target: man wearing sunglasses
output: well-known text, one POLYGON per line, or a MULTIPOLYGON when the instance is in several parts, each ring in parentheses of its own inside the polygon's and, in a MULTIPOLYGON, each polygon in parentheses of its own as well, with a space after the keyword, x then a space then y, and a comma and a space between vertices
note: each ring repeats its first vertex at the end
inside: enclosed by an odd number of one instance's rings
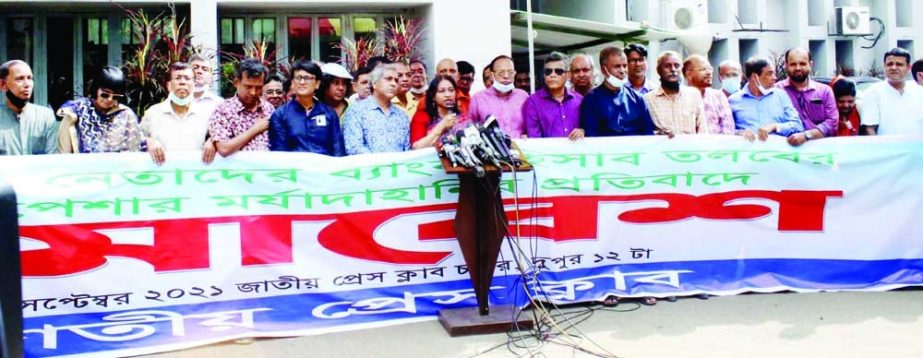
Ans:
POLYGON ((579 109, 583 96, 565 86, 568 78, 567 59, 565 55, 557 52, 552 52, 545 61, 542 74, 545 86, 534 93, 527 99, 522 108, 522 114, 528 137, 567 137, 573 141, 584 137, 584 131, 579 126, 579 109))
POLYGON ((30 67, 26 62, 19 60, 12 60, 0 65, 0 89, 3 93, 3 103, 0 107, 0 155, 54 154, 58 152, 57 125, 53 112, 47 107, 39 106, 28 102, 31 97, 34 86, 33 75, 30 67))

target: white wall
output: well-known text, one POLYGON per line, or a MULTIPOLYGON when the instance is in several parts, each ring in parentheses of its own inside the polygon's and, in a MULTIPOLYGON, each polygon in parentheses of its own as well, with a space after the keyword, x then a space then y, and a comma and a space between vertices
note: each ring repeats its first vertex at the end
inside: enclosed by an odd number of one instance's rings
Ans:
POLYGON ((464 60, 473 64, 476 70, 476 76, 472 91, 483 88, 483 84, 480 80, 481 69, 499 54, 511 55, 511 33, 509 0, 433 0, 428 12, 429 26, 432 36, 432 50, 434 62, 444 58, 451 58, 457 61, 464 60))

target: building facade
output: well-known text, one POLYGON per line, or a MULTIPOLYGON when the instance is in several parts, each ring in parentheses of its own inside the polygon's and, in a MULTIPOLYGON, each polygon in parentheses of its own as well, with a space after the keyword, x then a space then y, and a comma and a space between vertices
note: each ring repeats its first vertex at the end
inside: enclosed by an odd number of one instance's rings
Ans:
POLYGON ((193 43, 207 52, 224 51, 239 52, 244 44, 259 39, 274 47, 276 59, 307 58, 319 61, 334 61, 342 55, 333 45, 345 38, 355 39, 364 36, 374 36, 387 20, 400 16, 421 19, 425 27, 420 52, 431 70, 440 58, 464 59, 478 66, 486 65, 496 54, 510 54, 509 2, 494 0, 347 0, 278 1, 225 0, 131 1, 61 1, 34 0, 30 1, 0 1, 0 63, 10 59, 22 59, 32 64, 35 80, 34 102, 56 107, 76 94, 82 94, 94 72, 104 65, 119 65, 127 60, 138 41, 127 20, 126 9, 142 9, 152 15, 170 11, 171 5, 190 31, 193 43))
MULTIPOLYGON (((743 61, 754 55, 781 56, 788 48, 803 47, 811 50, 815 62, 814 71, 817 76, 832 76, 835 72, 857 75, 882 74, 882 55, 892 47, 907 48, 917 59, 923 56, 923 20, 914 15, 923 11, 923 2, 908 0, 586 0, 578 2, 551 0, 532 0, 532 13, 586 21, 584 28, 591 28, 594 23, 608 24, 628 29, 638 27, 663 30, 679 38, 694 32, 697 37, 709 42, 708 55, 711 62, 716 65, 726 59, 743 61)), ((691 52, 679 41, 652 39, 642 39, 648 44, 649 52, 657 53, 665 49, 679 50, 687 55, 691 52)), ((512 11, 525 11, 527 0, 511 0, 512 11)), ((573 52, 597 53, 605 43, 580 49, 572 48, 573 52)), ((554 42, 556 33, 542 39, 541 35, 535 38, 535 43, 554 42)), ((521 54, 526 53, 522 41, 514 44, 514 52, 521 54)), ((514 24, 514 40, 521 29, 514 24)), ((654 77, 653 66, 649 66, 654 77)))

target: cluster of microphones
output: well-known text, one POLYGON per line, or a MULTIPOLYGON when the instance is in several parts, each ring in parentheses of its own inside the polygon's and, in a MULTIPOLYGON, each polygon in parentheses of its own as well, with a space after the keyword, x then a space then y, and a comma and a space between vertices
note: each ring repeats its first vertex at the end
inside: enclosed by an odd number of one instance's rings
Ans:
POLYGON ((515 167, 521 165, 519 153, 511 149, 511 138, 501 130, 495 116, 489 115, 483 124, 472 123, 462 130, 458 130, 454 135, 450 134, 442 137, 442 153, 451 163, 454 168, 459 166, 473 168, 478 176, 484 176, 484 165, 493 165, 500 168, 503 163, 515 167))

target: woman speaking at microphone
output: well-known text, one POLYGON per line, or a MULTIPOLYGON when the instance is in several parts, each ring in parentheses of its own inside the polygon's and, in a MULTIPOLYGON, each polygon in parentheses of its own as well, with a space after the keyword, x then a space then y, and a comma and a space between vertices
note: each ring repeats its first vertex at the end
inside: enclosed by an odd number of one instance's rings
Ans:
POLYGON ((454 125, 465 122, 466 118, 458 114, 456 91, 456 83, 452 77, 444 75, 437 75, 430 83, 424 99, 424 105, 418 109, 411 120, 410 131, 410 140, 412 144, 412 149, 420 149, 434 146, 444 133, 451 133, 454 125))

